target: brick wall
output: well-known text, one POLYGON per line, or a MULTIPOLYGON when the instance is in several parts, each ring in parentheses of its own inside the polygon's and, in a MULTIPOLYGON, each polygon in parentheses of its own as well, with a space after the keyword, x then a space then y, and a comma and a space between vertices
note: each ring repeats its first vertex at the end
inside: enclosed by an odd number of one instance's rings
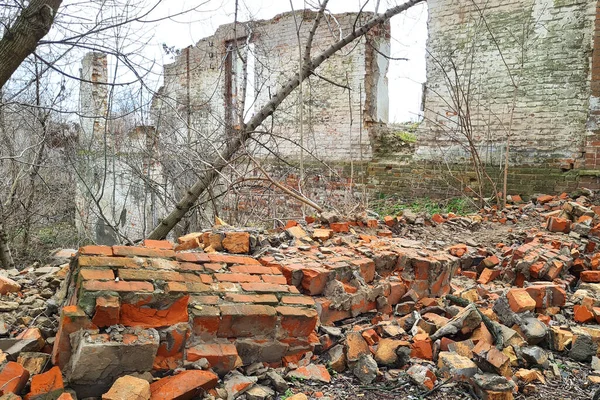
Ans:
MULTIPOLYGON (((246 108, 249 116, 267 102, 284 82, 297 72, 299 54, 296 23, 300 24, 300 36, 304 45, 315 16, 315 12, 299 11, 280 15, 270 20, 225 25, 218 28, 213 36, 200 40, 195 46, 187 48, 170 64, 164 67, 164 84, 153 108, 155 123, 160 133, 182 143, 198 137, 200 141, 210 141, 212 149, 220 149, 226 138, 225 132, 231 120, 231 107, 236 107, 241 100, 242 72, 238 52, 255 67, 248 71, 248 102, 254 94, 254 105, 246 108), (235 48, 236 36, 239 49, 235 48)), ((390 25, 384 25, 371 31, 368 35, 335 55, 318 68, 316 73, 329 81, 312 76, 303 83, 304 120, 302 141, 307 151, 319 158, 329 160, 345 160, 371 157, 370 127, 376 122, 387 122, 387 58, 378 56, 374 48, 389 53, 390 25)), ((299 158, 300 127, 299 120, 299 92, 297 88, 264 124, 263 130, 271 130, 275 136, 257 134, 259 154, 267 154, 262 145, 281 156, 299 158)), ((373 16, 368 12, 357 18, 355 13, 328 16, 316 33, 311 55, 318 54, 351 30, 356 22, 360 24, 373 16)))
MULTIPOLYGON (((459 0, 449 1, 429 0, 429 28, 425 117, 416 153, 420 158, 432 159, 442 155, 451 160, 468 159, 468 154, 461 145, 464 141, 458 123, 460 109, 466 114, 466 103, 468 103, 473 136, 484 159, 497 164, 502 159, 507 135, 511 135, 510 158, 512 163, 518 165, 538 164, 551 160, 564 160, 565 165, 579 167, 584 156, 590 101, 594 104, 596 100, 594 93, 590 99, 590 62, 595 34, 596 0, 511 0, 507 1, 459 0), (453 99, 450 88, 461 88, 465 97, 459 107, 453 99)), ((598 141, 592 138, 588 144, 598 141)))

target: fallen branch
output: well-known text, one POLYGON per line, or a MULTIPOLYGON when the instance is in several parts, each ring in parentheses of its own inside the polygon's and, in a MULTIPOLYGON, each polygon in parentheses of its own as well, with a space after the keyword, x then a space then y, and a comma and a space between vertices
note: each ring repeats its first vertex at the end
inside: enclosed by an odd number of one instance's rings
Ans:
POLYGON ((501 330, 486 316, 480 311, 478 306, 474 303, 462 298, 456 296, 450 295, 445 295, 446 299, 462 307, 466 307, 473 304, 489 332, 493 336, 496 347, 500 350, 502 350, 504 346, 503 337, 501 330))

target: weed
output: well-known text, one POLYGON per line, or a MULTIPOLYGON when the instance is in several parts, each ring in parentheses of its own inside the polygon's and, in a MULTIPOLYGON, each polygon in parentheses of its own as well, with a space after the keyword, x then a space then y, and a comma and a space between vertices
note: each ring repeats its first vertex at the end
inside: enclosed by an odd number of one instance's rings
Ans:
POLYGON ((285 400, 292 396, 294 394, 291 389, 288 388, 280 398, 280 400, 285 400))

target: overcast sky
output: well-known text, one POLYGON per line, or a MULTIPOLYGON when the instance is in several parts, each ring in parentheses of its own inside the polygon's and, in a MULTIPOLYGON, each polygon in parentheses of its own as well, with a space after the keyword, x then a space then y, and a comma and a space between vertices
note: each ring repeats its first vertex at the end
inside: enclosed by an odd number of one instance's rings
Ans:
MULTIPOLYGON (((408 58, 408 61, 391 61, 388 74, 390 102, 390 121, 397 122, 416 120, 420 109, 421 89, 425 79, 425 45, 427 34, 427 16, 426 5, 419 5, 392 19, 392 27, 391 56, 408 58)), ((197 42, 202 38, 212 35, 218 26, 232 22, 234 18, 235 0, 213 0, 200 8, 201 12, 192 13, 158 24, 152 41, 155 57, 162 63, 170 63, 170 59, 163 54, 162 43, 179 48, 184 48, 197 42)), ((239 20, 260 19, 269 19, 280 13, 290 11, 291 7, 289 0, 240 0, 239 20)), ((364 4, 364 0, 330 0, 328 10, 333 13, 356 11, 364 4)), ((191 5, 190 1, 170 0, 163 3, 160 13, 174 14, 191 5)), ((403 0, 380 0, 379 13, 403 0)), ((301 9, 305 7, 305 0, 293 0, 294 9, 301 9)), ((374 11, 377 1, 371 0, 364 10, 374 11)))

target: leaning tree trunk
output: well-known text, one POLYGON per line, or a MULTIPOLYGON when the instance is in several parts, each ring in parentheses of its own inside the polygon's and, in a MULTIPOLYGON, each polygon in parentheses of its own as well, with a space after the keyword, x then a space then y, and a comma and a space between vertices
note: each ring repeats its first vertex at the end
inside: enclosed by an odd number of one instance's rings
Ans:
POLYGON ((5 28, 3 37, 0 40, 0 88, 2 88, 7 81, 26 58, 35 51, 38 43, 49 31, 51 27, 58 9, 63 0, 31 0, 27 6, 22 10, 20 14, 12 25, 5 28))
POLYGON ((252 134, 277 108, 303 80, 310 76, 313 71, 334 54, 356 39, 363 36, 371 29, 398 14, 425 0, 409 0, 408 2, 390 9, 383 14, 376 16, 360 27, 356 29, 321 53, 306 62, 300 74, 294 74, 260 111, 240 130, 239 135, 227 144, 223 154, 215 158, 211 170, 198 179, 183 198, 176 204, 175 209, 149 234, 148 239, 164 239, 168 234, 193 206, 197 200, 218 177, 220 173, 228 164, 238 150, 242 147, 252 134))

